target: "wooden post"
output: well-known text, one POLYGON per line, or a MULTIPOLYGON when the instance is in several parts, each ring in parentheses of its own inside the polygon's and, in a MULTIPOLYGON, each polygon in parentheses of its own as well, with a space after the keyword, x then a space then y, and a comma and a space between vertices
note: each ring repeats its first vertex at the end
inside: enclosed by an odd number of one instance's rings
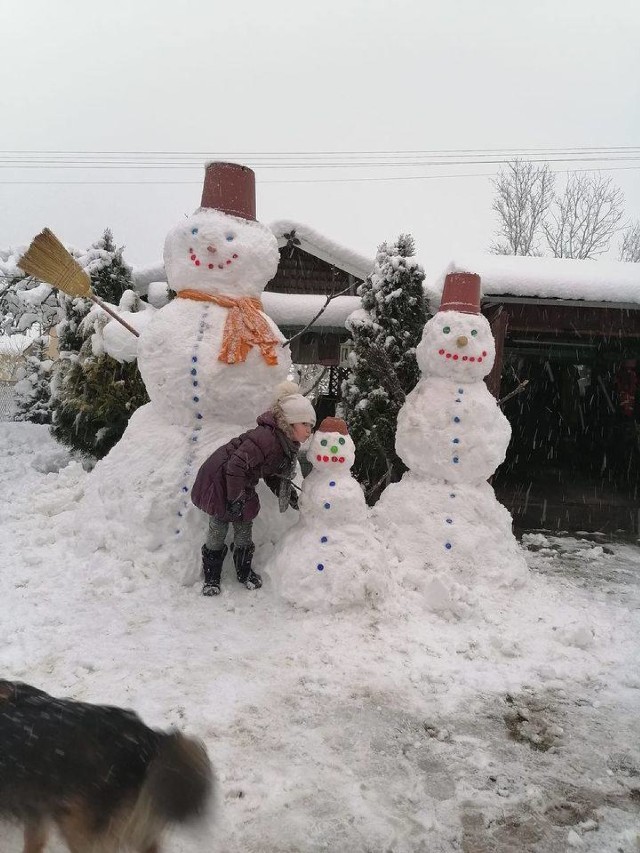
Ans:
POLYGON ((493 368, 485 380, 487 386, 489 390, 496 399, 500 399, 500 393, 501 379, 504 361, 504 347, 506 334, 508 326, 508 313, 503 304, 496 306, 491 306, 486 316, 489 321, 495 341, 496 354, 493 368))

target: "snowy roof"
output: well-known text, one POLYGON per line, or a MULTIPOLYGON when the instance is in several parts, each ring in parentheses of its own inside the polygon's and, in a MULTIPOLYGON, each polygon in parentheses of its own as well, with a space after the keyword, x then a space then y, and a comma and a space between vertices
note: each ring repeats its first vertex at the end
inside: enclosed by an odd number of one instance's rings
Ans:
MULTIPOLYGON (((265 312, 281 327, 305 327, 325 304, 327 298, 322 295, 285 294, 269 292, 264 292, 261 297, 265 312)), ((361 298, 356 296, 340 296, 331 300, 325 311, 313 325, 317 328, 343 328, 347 318, 353 311, 361 307, 361 298)), ((145 294, 153 282, 166 282, 163 265, 158 265, 134 268, 133 273, 137 289, 145 294)))
POLYGON ((350 274, 364 280, 374 267, 374 259, 363 256, 324 236, 305 224, 291 220, 280 220, 270 224, 269 227, 278 240, 279 247, 286 246, 288 239, 285 235, 295 231, 295 236, 300 242, 301 249, 318 258, 341 269, 350 274))
MULTIPOLYGON (((265 292, 261 297, 265 312, 270 316, 279 327, 303 327, 307 325, 326 303, 326 297, 321 295, 302 295, 265 292)), ((343 328, 347 318, 353 311, 361 307, 361 298, 356 296, 339 296, 329 302, 325 311, 314 324, 314 328, 343 328)))
POLYGON ((435 304, 439 303, 445 276, 448 272, 465 271, 477 273, 481 278, 483 296, 508 296, 524 298, 552 299, 568 301, 584 301, 592 303, 622 304, 640 308, 640 263, 627 263, 598 260, 583 260, 476 254, 463 255, 456 257, 440 275, 428 283, 428 292, 435 304))

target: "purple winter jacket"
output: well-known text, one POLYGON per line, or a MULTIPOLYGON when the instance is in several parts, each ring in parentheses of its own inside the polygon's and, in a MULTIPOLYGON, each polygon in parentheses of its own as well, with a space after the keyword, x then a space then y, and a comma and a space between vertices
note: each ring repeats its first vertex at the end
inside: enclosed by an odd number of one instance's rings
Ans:
POLYGON ((258 515, 260 503, 255 490, 260 478, 265 479, 269 487, 277 494, 281 479, 290 476, 300 444, 287 436, 278 426, 274 415, 269 411, 257 418, 257 427, 233 439, 215 451, 200 467, 191 494, 191 500, 198 508, 222 521, 251 521, 258 515), (233 519, 227 514, 227 501, 232 502, 239 498, 246 498, 241 517, 233 519))

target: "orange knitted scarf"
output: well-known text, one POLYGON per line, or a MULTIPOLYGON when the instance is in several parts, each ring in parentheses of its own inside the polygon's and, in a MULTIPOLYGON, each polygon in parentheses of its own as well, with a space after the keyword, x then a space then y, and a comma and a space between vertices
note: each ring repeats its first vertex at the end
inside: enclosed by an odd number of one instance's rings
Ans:
POLYGON ((229 309, 224 329, 222 344, 218 359, 228 364, 244 362, 252 347, 259 347, 262 356, 268 365, 276 365, 278 361, 275 348, 278 341, 262 313, 262 303, 258 297, 234 297, 205 293, 189 289, 185 289, 177 293, 177 297, 199 301, 212 302, 229 309))

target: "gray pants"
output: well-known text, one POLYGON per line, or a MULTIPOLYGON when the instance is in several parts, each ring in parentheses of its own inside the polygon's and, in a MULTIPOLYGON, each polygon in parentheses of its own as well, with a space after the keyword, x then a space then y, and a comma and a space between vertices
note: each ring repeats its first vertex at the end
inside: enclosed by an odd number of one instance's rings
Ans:
MULTIPOLYGON (((218 551, 223 549, 229 525, 229 523, 221 520, 211 515, 209 521, 208 533, 205 544, 209 550, 218 551)), ((252 544, 252 521, 244 522, 233 522, 234 542, 236 549, 246 548, 252 544)))

